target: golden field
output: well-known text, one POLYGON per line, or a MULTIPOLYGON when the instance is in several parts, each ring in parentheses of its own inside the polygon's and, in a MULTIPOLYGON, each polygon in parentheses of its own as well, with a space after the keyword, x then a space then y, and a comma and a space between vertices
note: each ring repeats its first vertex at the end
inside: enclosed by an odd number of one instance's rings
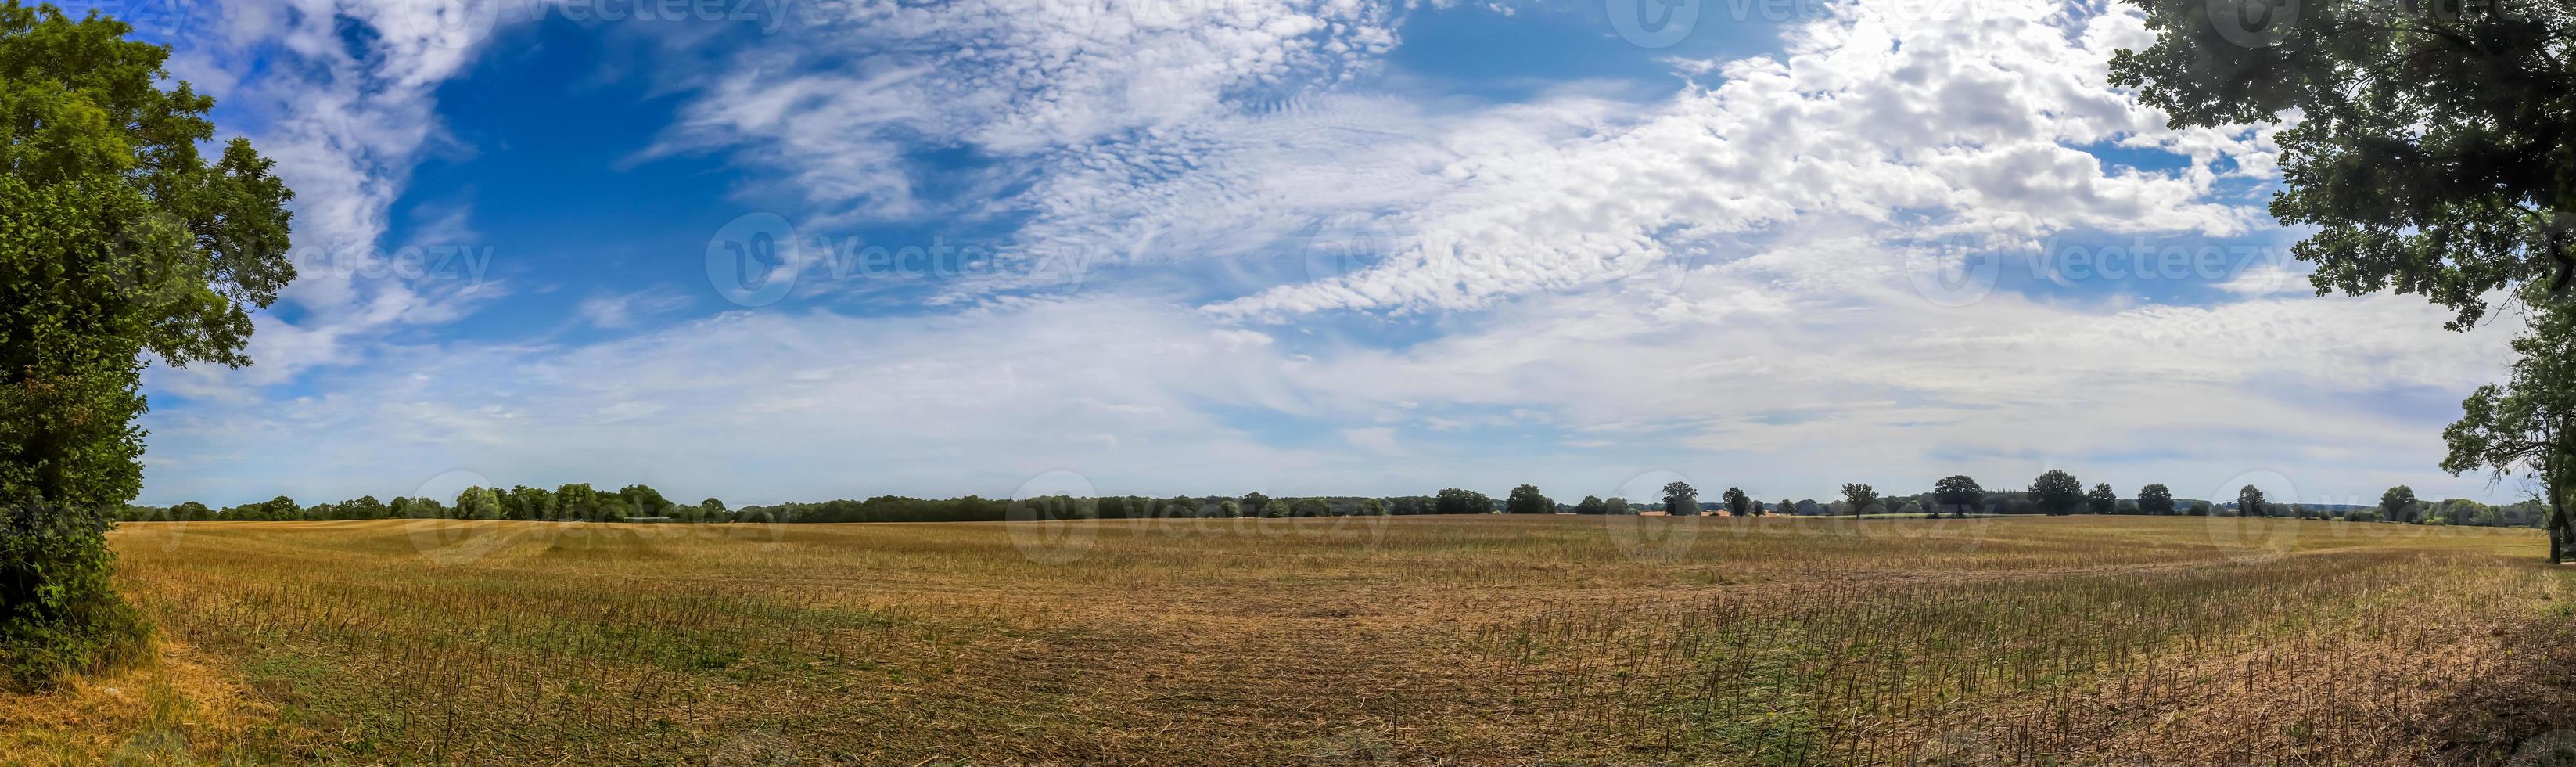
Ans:
POLYGON ((0 764, 702 764, 2134 764, 2501 764, 2559 742, 2576 704, 2576 607, 2538 531, 2281 520, 2112 517, 1874 520, 1491 516, 839 525, 650 525, 434 521, 127 524, 113 534, 127 591, 160 625, 159 661, 41 695, 0 697, 0 764))

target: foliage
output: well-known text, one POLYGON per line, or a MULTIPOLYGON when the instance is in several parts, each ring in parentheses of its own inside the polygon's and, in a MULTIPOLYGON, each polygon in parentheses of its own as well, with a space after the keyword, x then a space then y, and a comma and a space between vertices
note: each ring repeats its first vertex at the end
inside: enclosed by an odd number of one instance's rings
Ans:
POLYGON ((2258 487, 2249 484, 2241 488, 2237 496, 2236 507, 2239 516, 2267 516, 2269 508, 2265 492, 2258 487))
POLYGON ((1454 488, 1441 490, 1437 495, 1433 514, 1485 514, 1494 512, 1494 505, 1490 497, 1478 492, 1454 488))
POLYGON ((1936 481, 1931 495, 1936 512, 1946 512, 1956 516, 1963 516, 1966 512, 1978 508, 1987 493, 1978 483, 1966 475, 1953 475, 1936 481))
POLYGON ((1697 491, 1685 481, 1672 481, 1662 488, 1664 505, 1669 516, 1697 516, 1700 512, 1697 499, 1697 491))
POLYGON ((1523 484, 1515 487, 1508 495, 1505 506, 1505 513, 1516 514, 1555 514, 1555 502, 1543 494, 1537 486, 1529 484, 1523 484))
POLYGON ((146 407, 138 383, 146 354, 175 366, 203 363, 240 366, 251 329, 250 311, 269 305, 295 272, 286 257, 289 192, 245 140, 233 139, 211 163, 199 150, 215 137, 210 100, 180 81, 165 90, 167 49, 125 39, 129 26, 94 15, 81 20, 7 0, 0 2, 0 214, 0 685, 38 684, 130 655, 143 636, 142 625, 109 586, 110 554, 101 539, 115 513, 140 489, 142 432, 132 424, 146 407))
POLYGON ((2086 493, 2085 500, 2086 507, 2089 512, 2098 515, 2111 513, 2117 509, 2118 499, 2113 488, 2106 483, 2097 483, 2086 493))
POLYGON ((1857 515, 1881 512, 1878 492, 1868 484, 1847 483, 1842 486, 1841 491, 1850 514, 1857 515))
POLYGON ((2216 127, 2297 117, 2296 125, 2269 134, 2279 147, 2285 189, 2275 194, 2270 211, 2282 223, 2316 228, 2293 249, 2298 258, 2318 264, 2311 281, 2321 291, 2416 293, 2454 311, 2453 329, 2471 327, 2485 315, 2490 294, 2529 280, 2563 295, 2575 266, 2567 216, 2576 194, 2564 170, 2576 151, 2576 90, 2576 68, 2565 64, 2562 42, 2576 35, 2576 18, 2551 3, 2445 3, 2429 4, 2128 0, 2144 10, 2155 45, 2114 55, 2111 82, 2138 89, 2141 102, 2167 112, 2174 127, 2216 127))
POLYGON ((2139 513, 2149 515, 2172 515, 2176 508, 2175 500, 2166 485, 2159 483, 2143 486, 2138 493, 2137 502, 2139 513))
POLYGON ((2041 513, 2052 515, 2072 514, 2085 500, 2083 485, 2073 476, 2062 470, 2049 470, 2035 479, 2028 490, 2031 501, 2041 513))
POLYGON ((1731 515, 1740 517, 1758 513, 1759 508, 1746 493, 1737 487, 1730 487, 1720 495, 1726 507, 1731 515))

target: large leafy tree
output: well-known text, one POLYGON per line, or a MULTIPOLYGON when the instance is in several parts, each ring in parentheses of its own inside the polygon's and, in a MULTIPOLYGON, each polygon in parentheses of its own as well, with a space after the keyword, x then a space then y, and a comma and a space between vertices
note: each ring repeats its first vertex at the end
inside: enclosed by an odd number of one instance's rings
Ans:
POLYGON ((2091 514, 2106 515, 2116 510, 2118 500, 2114 489, 2106 483, 2097 483, 2086 494, 2086 507, 2091 514))
POLYGON ((1851 514, 1856 516, 1868 513, 1872 513, 1872 509, 1879 506, 1879 494, 1871 485, 1856 483, 1845 483, 1841 490, 1851 514))
POLYGON ((2160 483, 2145 485, 2139 492, 2137 500, 2140 514, 2149 515, 2172 515, 2176 508, 2175 500, 2167 486, 2160 483))
POLYGON ((1963 516, 1966 511, 1976 507, 1986 494, 1978 482, 1965 475, 1953 475, 1936 481, 1932 495, 1937 511, 1946 510, 1955 516, 1963 516))
POLYGON ((2268 508, 2267 497, 2264 491, 2252 485, 2246 485, 2240 489, 2237 499, 2238 516, 2243 517, 2258 517, 2267 516, 2268 508))
POLYGON ((147 355, 172 365, 249 363, 242 350, 253 329, 250 312, 268 305, 295 274, 287 258, 289 192, 247 142, 236 138, 210 158, 200 148, 215 135, 206 115, 213 103, 182 81, 165 88, 167 49, 125 39, 129 26, 97 16, 74 20, 53 9, 0 0, 0 683, 29 684, 116 659, 137 645, 141 625, 109 587, 110 556, 103 539, 113 513, 140 490, 142 433, 132 422, 146 407, 138 382, 147 355))
MULTIPOLYGON (((2385 491, 2380 501, 2380 509, 2384 518, 2399 522, 2416 522, 2420 510, 2417 497, 2409 485, 2397 485, 2385 491)), ((2461 458, 2460 448, 2476 438, 2456 424, 2445 431, 2453 450, 2452 459, 2461 458)), ((2479 464, 2471 463, 2453 471, 2455 474, 2468 468, 2473 468, 2479 464)), ((2483 393, 2494 387, 2484 387, 2479 391, 2483 393)), ((2472 452, 2480 452, 2480 447, 2471 447, 2472 452)), ((2492 447, 2492 443, 2487 443, 2481 447, 2492 447)), ((2472 401, 2477 401, 2478 397, 2473 394, 2472 401)), ((2452 463, 2446 462, 2446 470, 2452 463)), ((2460 423, 2470 423, 2465 420, 2460 423)))
POLYGON ((2576 35, 2576 18, 2563 3, 2416 3, 2295 0, 2128 0, 2143 9, 2157 42, 2145 49, 2119 52, 2110 66, 2114 84, 2137 87, 2143 103, 2164 109, 2175 127, 2212 127, 2295 119, 2295 125, 2276 132, 2285 189, 2272 198, 2271 213, 2284 222, 2316 227, 2293 254, 2316 264, 2315 287, 2357 294, 2384 290, 2420 294, 2454 311, 2453 329, 2469 327, 2485 316, 2494 291, 2530 281, 2562 296, 2576 279, 2571 209, 2576 200, 2576 65, 2565 42, 2576 35))
POLYGON ((1667 514, 1671 516, 1698 516, 1700 512, 1697 499, 1697 491, 1685 481, 1673 481, 1664 486, 1662 491, 1667 514))
POLYGON ((1555 502, 1543 494, 1539 488, 1530 484, 1523 484, 1514 488, 1507 497, 1504 512, 1512 514, 1553 514, 1555 510, 1555 502))
POLYGON ((2035 478, 2028 491, 2030 499, 2043 513, 2051 515, 2071 514, 2084 500, 2085 487, 2076 478, 2064 471, 2052 469, 2035 478))
POLYGON ((1749 496, 1738 487, 1730 487, 1720 495, 1731 516, 1743 517, 1755 513, 1756 507, 1749 496))
MULTIPOLYGON (((2548 506, 2552 562, 2562 562, 2576 539, 2566 507, 2567 496, 2576 492, 2576 332, 2576 306, 2555 302, 2534 314, 2529 327, 2512 345, 2522 355, 2512 369, 2506 384, 2482 386, 2463 402, 2464 417, 2443 432, 2450 451, 2441 468, 2454 474, 2484 468, 2497 477, 2523 472, 2535 480, 2548 506)), ((2406 491, 2406 502, 2413 507, 2412 491, 2406 491)))

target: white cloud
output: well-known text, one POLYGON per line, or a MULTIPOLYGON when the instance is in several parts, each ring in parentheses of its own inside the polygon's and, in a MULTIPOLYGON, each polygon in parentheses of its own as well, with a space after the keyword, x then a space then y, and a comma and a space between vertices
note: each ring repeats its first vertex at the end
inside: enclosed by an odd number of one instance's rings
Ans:
POLYGON ((1346 0, 1232 0, 1210 3, 1112 3, 988 0, 928 4, 863 0, 829 7, 818 24, 733 56, 723 75, 688 84, 698 95, 668 139, 648 154, 724 150, 788 175, 811 203, 834 217, 905 218, 925 212, 914 190, 923 171, 906 158, 915 147, 969 146, 999 157, 1030 155, 1186 127, 1200 118, 1232 111, 1227 99, 1297 94, 1307 84, 1337 82, 1394 45, 1391 6, 1346 0))

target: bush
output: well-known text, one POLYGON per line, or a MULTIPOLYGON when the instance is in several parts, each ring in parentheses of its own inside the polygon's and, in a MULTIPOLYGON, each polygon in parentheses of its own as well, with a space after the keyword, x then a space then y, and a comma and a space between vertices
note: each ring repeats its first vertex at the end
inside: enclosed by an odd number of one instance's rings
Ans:
POLYGON ((111 587, 112 555, 103 536, 108 525, 105 515, 35 506, 20 506, 7 513, 0 536, 0 686, 16 689, 33 688, 67 673, 90 673, 126 664, 143 656, 149 645, 149 627, 111 587))

